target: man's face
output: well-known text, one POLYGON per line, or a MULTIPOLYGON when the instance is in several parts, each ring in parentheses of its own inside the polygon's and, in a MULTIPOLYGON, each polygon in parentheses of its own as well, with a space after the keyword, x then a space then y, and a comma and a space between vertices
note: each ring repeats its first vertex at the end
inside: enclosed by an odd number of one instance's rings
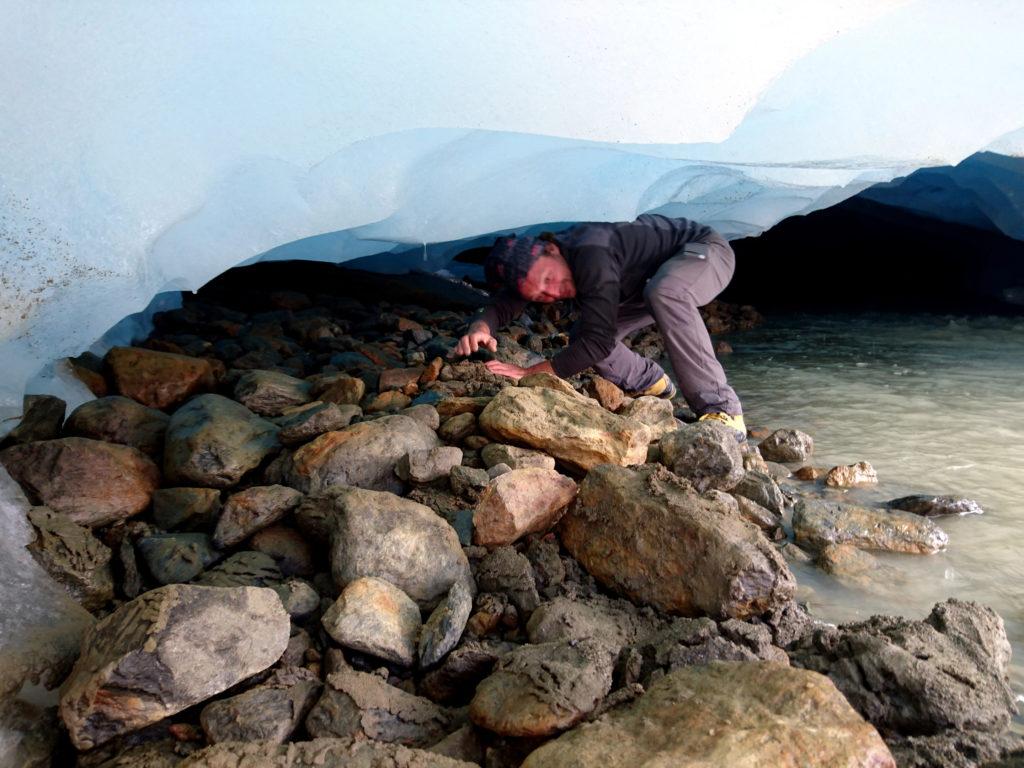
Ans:
POLYGON ((533 302, 548 303, 575 297, 576 290, 571 271, 565 261, 558 252, 557 247, 552 244, 546 244, 540 257, 530 268, 526 275, 518 284, 519 292, 523 298, 533 302))

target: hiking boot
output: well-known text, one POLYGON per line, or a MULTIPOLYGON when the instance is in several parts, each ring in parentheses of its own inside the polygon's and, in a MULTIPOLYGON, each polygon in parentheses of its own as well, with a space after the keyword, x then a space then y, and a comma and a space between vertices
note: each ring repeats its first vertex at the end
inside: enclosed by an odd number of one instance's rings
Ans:
POLYGON ((729 428, 735 435, 738 442, 744 442, 747 438, 747 434, 744 419, 742 414, 734 415, 720 412, 706 413, 698 418, 700 422, 709 421, 720 423, 729 428))
POLYGON ((663 374, 661 378, 649 387, 641 391, 628 393, 630 397, 652 396, 668 400, 674 398, 677 392, 675 386, 667 374, 663 374))

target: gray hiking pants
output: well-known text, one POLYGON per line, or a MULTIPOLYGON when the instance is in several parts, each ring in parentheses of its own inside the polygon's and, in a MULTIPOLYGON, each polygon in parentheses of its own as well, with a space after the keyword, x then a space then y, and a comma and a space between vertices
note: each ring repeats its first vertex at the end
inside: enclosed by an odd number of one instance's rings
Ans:
POLYGON ((708 255, 703 259, 685 251, 665 261, 643 289, 643 301, 619 305, 615 347, 608 357, 593 367, 599 374, 628 392, 642 391, 659 380, 665 371, 656 362, 629 349, 621 342, 624 337, 655 322, 664 338, 665 349, 681 393, 692 410, 698 415, 713 412, 723 412, 735 415, 742 413, 742 407, 714 353, 709 334, 698 309, 711 301, 726 287, 735 270, 735 254, 725 239, 714 234, 705 239, 708 255))

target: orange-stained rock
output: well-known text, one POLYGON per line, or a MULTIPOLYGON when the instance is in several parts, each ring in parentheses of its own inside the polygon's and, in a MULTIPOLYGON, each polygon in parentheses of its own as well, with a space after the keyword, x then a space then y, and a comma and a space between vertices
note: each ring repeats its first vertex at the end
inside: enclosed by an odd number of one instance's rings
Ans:
POLYGON ((119 393, 147 406, 160 409, 170 408, 183 402, 196 393, 213 391, 217 385, 218 369, 214 362, 208 359, 132 347, 114 347, 107 354, 105 359, 111 369, 115 387, 119 393))
POLYGON ((475 544, 490 547, 510 544, 527 534, 546 531, 557 522, 566 508, 576 496, 577 488, 575 481, 551 469, 537 468, 523 468, 502 474, 489 483, 476 506, 473 519, 475 544))
POLYGON ((625 399, 625 394, 617 385, 600 376, 595 375, 591 381, 589 389, 590 393, 601 405, 609 411, 616 412, 622 407, 625 399))

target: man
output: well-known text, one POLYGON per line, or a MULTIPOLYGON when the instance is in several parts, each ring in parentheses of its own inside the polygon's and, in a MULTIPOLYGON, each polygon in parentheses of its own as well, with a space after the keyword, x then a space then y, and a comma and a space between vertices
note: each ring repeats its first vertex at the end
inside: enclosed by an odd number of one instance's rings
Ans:
POLYGON ((487 363, 488 370, 517 380, 528 373, 547 372, 566 378, 590 367, 632 396, 673 397, 677 391, 665 371, 655 362, 632 351, 621 342, 625 335, 656 322, 683 397, 700 419, 717 421, 732 429, 739 441, 747 439, 741 404, 714 353, 709 335, 698 310, 725 289, 735 269, 735 256, 727 241, 711 228, 687 220, 646 213, 633 222, 580 224, 555 236, 498 238, 484 265, 488 281, 502 286, 494 302, 470 326, 453 351, 457 355, 469 355, 482 346, 497 351, 496 331, 516 318, 530 301, 546 303, 575 298, 581 317, 570 333, 570 344, 550 359, 526 369, 494 360, 487 363))

